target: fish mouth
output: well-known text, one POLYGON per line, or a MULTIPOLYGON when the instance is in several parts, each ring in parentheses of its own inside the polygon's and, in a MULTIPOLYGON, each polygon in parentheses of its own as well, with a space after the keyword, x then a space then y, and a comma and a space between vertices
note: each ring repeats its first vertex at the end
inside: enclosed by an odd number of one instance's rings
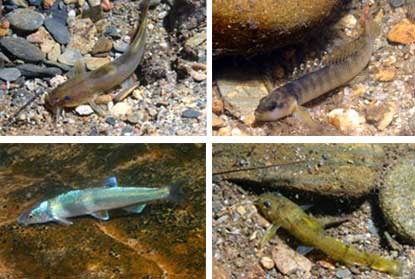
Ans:
POLYGON ((27 220, 27 215, 28 213, 26 212, 24 213, 23 213, 20 215, 19 216, 17 219, 17 223, 21 225, 26 226, 28 225, 27 220))

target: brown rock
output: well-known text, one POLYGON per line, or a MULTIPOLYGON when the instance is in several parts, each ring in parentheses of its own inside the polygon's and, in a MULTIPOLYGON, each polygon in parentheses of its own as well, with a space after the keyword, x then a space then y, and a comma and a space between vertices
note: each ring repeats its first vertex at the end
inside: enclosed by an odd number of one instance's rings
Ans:
POLYGON ((56 43, 55 41, 49 32, 42 26, 36 32, 31 34, 26 38, 29 42, 34 43, 39 45, 42 52, 46 54, 48 53, 55 47, 56 43))
POLYGON ((396 74, 396 72, 395 68, 390 67, 390 68, 381 69, 375 74, 375 78, 376 80, 384 82, 391 81, 395 78, 396 74))
POLYGON ((271 270, 274 266, 274 262, 271 258, 267 257, 262 257, 260 260, 261 265, 267 270, 271 270))
POLYGON ((212 101, 212 112, 217 115, 221 115, 223 113, 224 107, 223 101, 220 99, 216 99, 215 97, 212 101))
POLYGON ((218 135, 221 136, 231 136, 232 134, 232 132, 231 128, 227 127, 222 127, 224 128, 220 128, 218 132, 218 135))
POLYGON ((49 60, 54 61, 56 62, 61 54, 61 49, 59 44, 57 43, 55 43, 50 51, 50 52, 47 53, 47 56, 49 60))
POLYGON ((388 102, 389 103, 382 102, 378 101, 380 102, 372 102, 369 106, 366 111, 366 118, 367 122, 375 124, 376 126, 379 130, 383 130, 388 126, 389 126, 393 119, 397 111, 397 107, 396 104, 388 102))
POLYGON ((43 7, 46 9, 50 9, 53 5, 55 2, 55 0, 43 0, 43 7))
POLYGON ((229 273, 230 272, 225 271, 218 263, 214 262, 212 268, 212 278, 215 279, 226 279, 230 278, 229 273))
POLYGON ((216 130, 217 129, 221 128, 225 126, 225 122, 220 118, 214 114, 212 116, 212 128, 216 130))
POLYGON ((112 40, 106 37, 101 37, 95 44, 91 52, 93 54, 104 53, 108 52, 112 49, 113 45, 112 40))
POLYGON ((71 40, 67 47, 69 48, 76 49, 80 50, 81 54, 85 54, 90 52, 95 45, 94 41, 97 31, 93 22, 88 17, 83 19, 76 19, 75 21, 71 22, 69 27, 71 35, 71 40))
POLYGON ((350 109, 347 110, 339 108, 340 109, 335 109, 331 111, 328 115, 328 117, 329 123, 336 127, 339 130, 345 132, 349 132, 354 131, 360 128, 361 128, 361 124, 365 123, 365 118, 359 114, 356 110, 350 109))
POLYGON ((301 39, 305 33, 318 26, 330 15, 334 8, 342 2, 338 0, 289 0, 283 1, 267 0, 257 1, 235 0, 226 1, 218 0, 213 0, 212 20, 213 30, 213 48, 216 54, 222 54, 251 53, 261 51, 266 51, 292 43, 301 39))
POLYGON ((84 59, 87 69, 92 71, 112 61, 110 57, 86 57, 84 59))
POLYGON ((309 273, 312 267, 312 262, 302 255, 293 250, 289 247, 283 243, 279 243, 273 248, 272 253, 272 257, 278 270, 282 273, 286 275, 294 272, 298 270, 302 270, 306 273, 309 273))
POLYGON ((392 42, 403 44, 410 44, 415 42, 415 24, 411 23, 409 20, 405 19, 403 21, 393 26, 387 36, 388 40, 392 42))

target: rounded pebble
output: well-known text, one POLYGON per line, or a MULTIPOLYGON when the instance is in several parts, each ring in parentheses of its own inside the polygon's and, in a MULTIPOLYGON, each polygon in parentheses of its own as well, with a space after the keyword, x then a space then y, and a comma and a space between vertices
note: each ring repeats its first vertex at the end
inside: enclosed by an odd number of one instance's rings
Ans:
POLYGON ((80 105, 75 108, 75 110, 78 114, 82 116, 86 116, 94 113, 94 110, 88 105, 80 105))
POLYGON ((402 6, 405 2, 405 0, 390 0, 389 2, 392 7, 396 8, 402 6))
POLYGON ((54 18, 47 18, 44 23, 44 24, 46 28, 52 35, 55 40, 61 44, 65 45, 69 43, 70 39, 70 35, 69 31, 67 27, 63 22, 58 19, 54 18))
POLYGON ((37 12, 32 10, 32 9, 25 8, 23 9, 17 9, 7 15, 7 18, 10 22, 11 26, 15 28, 16 29, 24 31, 34 31, 36 30, 43 24, 44 20, 44 16, 41 14, 37 12))
POLYGON ((38 62, 44 59, 44 55, 38 47, 30 43, 26 40, 22 38, 5 37, 0 40, 0 45, 13 55, 25 61, 30 62, 38 62))
POLYGON ((23 76, 30 78, 55 77, 54 76, 62 74, 62 70, 56 67, 41 67, 37 65, 31 64, 24 64, 17 66, 23 76))
POLYGON ((2 68, 4 69, 0 69, 0 79, 4 80, 5 81, 14 81, 18 79, 21 75, 21 72, 16 68, 2 68))
POLYGON ((66 65, 70 65, 73 66, 78 60, 82 59, 82 55, 80 51, 77 49, 75 49, 67 48, 62 55, 59 56, 58 61, 66 65))
POLYGON ((184 118, 198 118, 200 116, 200 112, 196 111, 192 109, 188 109, 184 111, 183 111, 181 115, 183 119, 184 118))

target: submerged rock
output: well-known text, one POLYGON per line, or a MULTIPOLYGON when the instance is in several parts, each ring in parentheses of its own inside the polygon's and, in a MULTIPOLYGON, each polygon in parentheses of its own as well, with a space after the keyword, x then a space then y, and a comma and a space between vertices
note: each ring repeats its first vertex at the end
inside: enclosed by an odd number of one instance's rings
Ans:
POLYGON ((331 13, 336 6, 343 1, 335 0, 301 0, 277 1, 273 0, 257 1, 247 1, 235 0, 229 1, 213 0, 213 7, 212 21, 213 29, 213 47, 215 54, 244 54, 271 50, 297 41, 313 28, 319 26, 331 13))
POLYGON ((235 145, 222 145, 220 149, 220 156, 214 157, 214 172, 243 168, 259 167, 268 165, 293 163, 284 166, 237 172, 224 175, 227 180, 238 183, 256 183, 273 188, 277 187, 318 193, 324 195, 358 197, 368 193, 375 187, 379 172, 382 168, 384 159, 384 152, 382 146, 369 144, 343 144, 339 145, 333 144, 326 145, 320 144, 239 144, 235 145))
POLYGON ((9 20, 12 27, 19 30, 24 31, 34 31, 38 29, 43 23, 45 17, 41 14, 28 8, 24 8, 26 9, 18 9, 12 12, 7 15, 7 19, 9 20))
POLYGON ((5 37, 0 40, 0 45, 9 52, 16 57, 28 62, 38 62, 44 59, 44 55, 39 48, 22 38, 5 37))
POLYGON ((384 180, 385 184, 381 189, 379 197, 380 205, 386 219, 396 233, 401 237, 415 244, 415 199, 414 195, 415 191, 415 153, 412 153, 399 160, 399 161, 386 175, 384 180))

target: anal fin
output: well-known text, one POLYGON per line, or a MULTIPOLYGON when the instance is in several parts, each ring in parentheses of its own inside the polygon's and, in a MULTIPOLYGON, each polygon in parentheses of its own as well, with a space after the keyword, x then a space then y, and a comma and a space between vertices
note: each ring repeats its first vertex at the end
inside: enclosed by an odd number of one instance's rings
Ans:
POLYGON ((103 211, 99 211, 91 213, 89 214, 92 216, 97 219, 101 220, 106 221, 110 219, 108 212, 109 211, 104 210, 103 211))
POLYGON ((59 224, 68 226, 73 224, 73 222, 68 220, 64 218, 57 217, 53 217, 53 220, 59 224))
POLYGON ((147 204, 137 204, 139 205, 134 205, 123 208, 124 211, 125 209, 125 211, 139 214, 143 211, 146 205, 147 204))

